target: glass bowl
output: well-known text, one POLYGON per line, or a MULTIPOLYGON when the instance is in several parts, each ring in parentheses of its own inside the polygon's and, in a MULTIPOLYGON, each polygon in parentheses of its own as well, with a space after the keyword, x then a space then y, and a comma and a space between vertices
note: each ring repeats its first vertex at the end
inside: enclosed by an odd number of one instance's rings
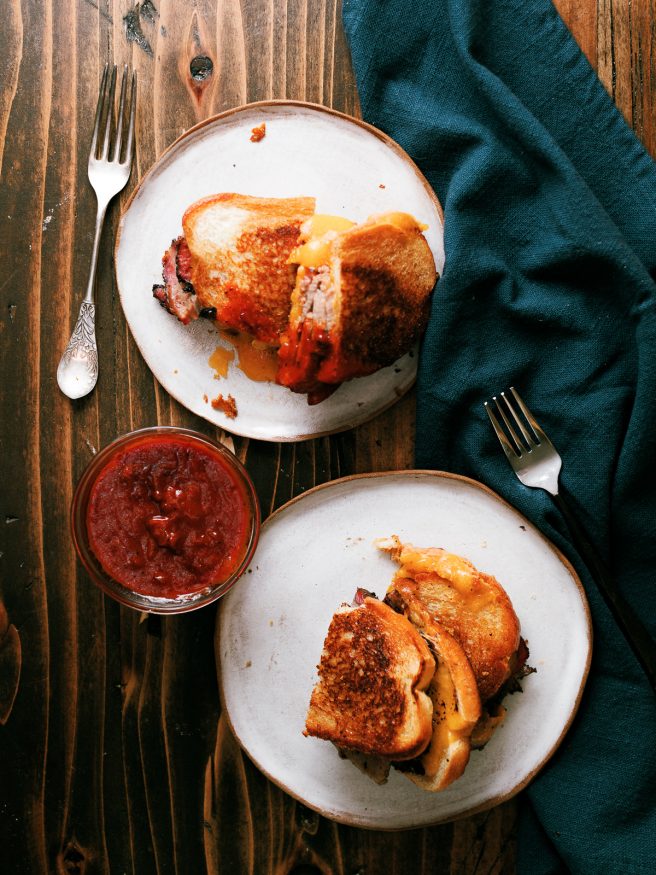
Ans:
MULTIPOLYGON (((180 613, 206 606, 228 592, 250 564, 259 538, 261 516, 255 488, 246 470, 236 456, 225 447, 200 433, 177 427, 158 426, 138 430, 119 437, 95 455, 77 484, 71 507, 71 524, 73 541, 77 554, 90 577, 104 592, 125 605, 141 611, 164 614, 180 613), (115 572, 111 574, 105 569, 92 549, 88 523, 88 511, 91 494, 100 475, 111 470, 121 470, 112 463, 128 450, 136 451, 139 446, 144 447, 160 441, 164 444, 173 442, 199 450, 201 457, 211 456, 238 485, 247 519, 246 536, 242 541, 243 553, 225 575, 221 575, 200 589, 179 592, 174 595, 156 595, 139 592, 117 578, 121 576, 115 572)), ((114 548, 110 559, 114 562, 117 552, 114 548)), ((127 552, 124 567, 128 567, 127 552)), ((152 517, 158 521, 163 517, 152 517)))

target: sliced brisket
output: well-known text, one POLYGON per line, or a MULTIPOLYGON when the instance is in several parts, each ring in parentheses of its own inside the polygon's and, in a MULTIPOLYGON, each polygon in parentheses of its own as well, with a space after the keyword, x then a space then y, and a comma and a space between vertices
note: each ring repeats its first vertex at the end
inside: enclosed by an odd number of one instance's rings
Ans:
POLYGON ((153 295, 170 313, 178 318, 184 325, 198 318, 200 309, 194 289, 190 282, 191 274, 191 257, 186 242, 182 236, 172 241, 162 260, 164 285, 153 285, 153 295))

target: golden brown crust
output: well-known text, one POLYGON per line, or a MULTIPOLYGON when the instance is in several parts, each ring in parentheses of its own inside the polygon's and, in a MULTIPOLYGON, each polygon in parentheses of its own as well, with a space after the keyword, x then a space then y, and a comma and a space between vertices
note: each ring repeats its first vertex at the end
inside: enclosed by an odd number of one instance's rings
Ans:
POLYGON ((447 691, 441 686, 444 682, 438 669, 433 678, 427 692, 433 700, 433 734, 431 742, 420 758, 424 773, 403 772, 407 777, 423 789, 433 792, 443 789, 462 775, 468 763, 471 747, 471 735, 480 720, 482 708, 475 676, 463 648, 443 626, 438 623, 414 593, 412 586, 401 582, 396 591, 402 600, 405 614, 429 642, 438 660, 438 664, 447 672, 455 694, 455 702, 451 701, 447 691), (453 731, 449 731, 449 725, 455 724, 453 731))
POLYGON ((228 192, 203 197, 188 207, 183 216, 183 228, 186 232, 185 223, 193 220, 195 214, 202 211, 208 206, 216 204, 228 205, 240 209, 247 210, 251 215, 249 222, 252 226, 262 223, 266 223, 279 218, 292 220, 302 217, 301 223, 313 214, 315 209, 315 199, 311 197, 283 198, 265 198, 228 192))
POLYGON ((437 276, 433 256, 417 222, 409 214, 390 213, 372 217, 362 224, 343 231, 330 231, 319 241, 322 263, 311 267, 300 265, 293 294, 289 326, 281 341, 277 382, 295 391, 308 393, 310 403, 323 399, 340 383, 355 377, 365 376, 391 364, 409 351, 425 330, 429 314, 430 296, 437 276))
POLYGON ((507 593, 494 577, 478 570, 468 561, 438 548, 415 548, 409 544, 403 544, 395 537, 378 544, 402 565, 394 579, 391 589, 398 589, 402 581, 406 591, 412 591, 435 617, 462 646, 475 674, 481 698, 484 702, 495 694, 512 673, 513 659, 519 645, 520 625, 507 593), (432 564, 436 570, 426 570, 432 564))
POLYGON ((319 668, 319 681, 314 687, 307 716, 305 734, 329 740, 341 747, 398 760, 414 758, 424 750, 431 738, 433 706, 425 691, 432 677, 435 665, 429 649, 422 637, 406 619, 378 600, 367 598, 361 606, 341 609, 333 616, 324 645, 319 668))
MULTIPOLYGON (((419 228, 400 228, 393 224, 372 222, 353 228, 339 236, 334 253, 339 262, 339 330, 334 340, 335 357, 342 362, 342 375, 348 363, 361 374, 391 364, 408 351, 424 332, 428 319, 431 293, 436 279, 435 263, 429 246, 419 228)), ((324 376, 339 377, 339 371, 331 375, 331 362, 327 362, 322 369, 324 376)))
POLYGON ((459 778, 463 773, 469 761, 471 750, 471 745, 468 739, 456 739, 450 745, 444 757, 441 761, 439 769, 434 774, 428 775, 422 775, 404 771, 404 775, 414 783, 423 789, 430 792, 436 792, 445 788, 459 778))
POLYGON ((481 717, 482 705, 475 675, 463 647, 449 632, 427 609, 422 600, 417 597, 411 584, 407 585, 402 580, 396 587, 396 591, 402 595, 405 606, 405 614, 412 623, 431 644, 440 661, 447 666, 456 691, 459 716, 464 723, 473 728, 481 717))
POLYGON ((294 270, 287 262, 291 252, 298 243, 301 224, 314 212, 315 202, 313 198, 260 198, 231 193, 221 193, 198 201, 188 208, 182 220, 184 234, 192 257, 192 282, 201 308, 215 308, 217 322, 223 326, 248 333, 259 340, 276 346, 287 323, 294 281, 294 270))

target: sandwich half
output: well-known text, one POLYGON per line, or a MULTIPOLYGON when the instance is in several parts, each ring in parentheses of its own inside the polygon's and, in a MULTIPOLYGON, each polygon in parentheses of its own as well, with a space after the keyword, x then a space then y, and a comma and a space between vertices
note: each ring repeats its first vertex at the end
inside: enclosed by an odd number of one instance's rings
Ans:
POLYGON ((391 364, 410 350, 425 330, 429 314, 430 298, 437 276, 433 256, 421 230, 425 228, 407 213, 393 212, 371 217, 358 226, 342 218, 315 215, 301 227, 301 244, 290 254, 290 260, 297 268, 289 321, 281 341, 277 382, 296 392, 308 393, 309 403, 316 403, 329 395, 343 382, 354 377, 365 376, 391 364))
POLYGON ((288 260, 299 242, 301 225, 315 212, 315 198, 262 198, 232 193, 222 193, 198 201, 189 207, 182 217, 183 236, 173 241, 163 258, 163 284, 152 287, 154 296, 185 324, 201 315, 216 321, 221 327, 246 333, 261 343, 277 346, 287 325, 295 279, 295 269, 288 260))
POLYGON ((403 614, 359 589, 353 605, 343 607, 333 616, 324 645, 319 666, 319 680, 313 690, 306 720, 305 734, 332 741, 346 758, 378 783, 384 783, 392 765, 422 788, 431 791, 441 790, 461 776, 468 762, 471 748, 470 737, 481 716, 481 704, 475 678, 463 650, 456 640, 434 620, 419 601, 406 605, 403 614))
POLYGON ((385 597, 386 602, 403 612, 419 605, 456 640, 463 650, 474 674, 482 705, 482 714, 470 737, 471 747, 477 749, 484 747, 503 720, 506 712, 503 702, 507 694, 521 691, 520 680, 535 670, 526 664, 530 652, 520 633, 520 624, 510 599, 501 585, 494 577, 478 570, 468 560, 439 548, 417 548, 410 544, 402 544, 398 537, 377 540, 378 547, 388 553, 400 566, 385 597))
POLYGON ((304 734, 331 741, 339 748, 399 761, 411 759, 421 754, 431 741, 433 705, 426 691, 435 671, 435 663, 428 646, 420 634, 405 618, 377 599, 366 596, 361 604, 341 607, 334 615, 328 630, 318 668, 319 680, 312 692, 304 734))
POLYGON ((510 599, 503 588, 494 577, 478 570, 468 560, 439 548, 418 548, 410 544, 404 544, 395 536, 375 542, 379 548, 389 553, 399 566, 387 595, 387 601, 402 606, 409 597, 414 597, 425 605, 426 610, 461 644, 472 667, 482 701, 492 698, 512 675, 516 668, 516 659, 520 644, 520 624, 510 599))

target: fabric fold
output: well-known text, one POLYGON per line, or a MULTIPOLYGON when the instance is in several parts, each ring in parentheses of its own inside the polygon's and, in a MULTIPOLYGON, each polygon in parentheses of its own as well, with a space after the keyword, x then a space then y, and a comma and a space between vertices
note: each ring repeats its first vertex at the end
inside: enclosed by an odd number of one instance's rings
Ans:
POLYGON ((622 590, 656 636, 656 473, 656 431, 651 422, 656 386, 656 165, 633 134, 548 0, 345 0, 343 12, 364 118, 396 139, 419 165, 444 206, 446 265, 434 295, 431 318, 422 349, 418 376, 416 465, 461 473, 486 483, 533 521, 573 563, 585 585, 592 612, 596 641, 590 678, 577 719, 557 754, 526 791, 540 828, 520 828, 521 871, 555 871, 559 858, 571 871, 639 873, 656 870, 656 699, 569 538, 565 523, 545 493, 523 487, 512 474, 487 420, 482 402, 515 384, 564 458, 561 482, 600 553, 609 561, 622 590), (531 870, 524 861, 554 859, 552 868, 531 870))

